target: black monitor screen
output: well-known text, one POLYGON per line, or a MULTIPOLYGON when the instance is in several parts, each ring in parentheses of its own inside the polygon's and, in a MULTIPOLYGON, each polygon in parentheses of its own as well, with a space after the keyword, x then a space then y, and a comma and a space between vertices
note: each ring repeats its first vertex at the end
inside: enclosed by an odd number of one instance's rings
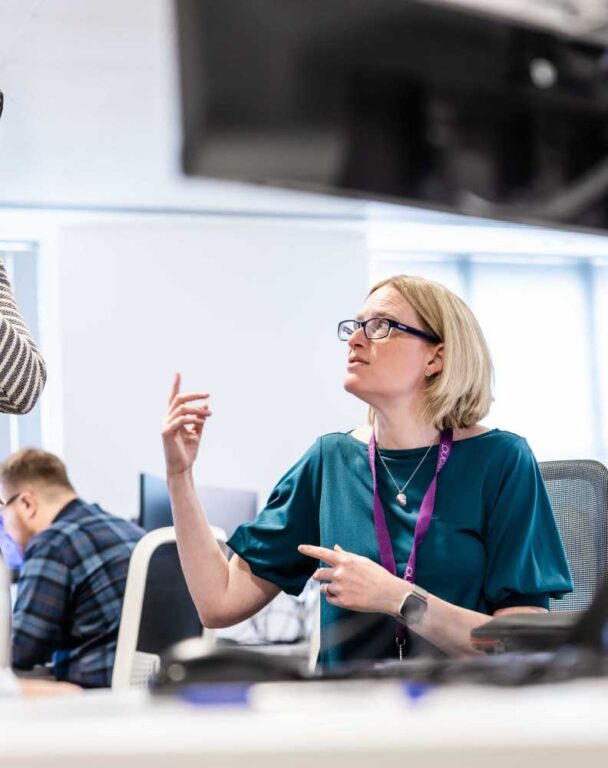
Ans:
MULTIPOLYGON (((257 512, 257 493, 250 491, 202 486, 196 489, 210 524, 222 528, 229 538, 240 524, 254 520, 257 512)), ((141 473, 140 478, 140 508, 139 523, 141 527, 148 531, 161 527, 173 525, 170 499, 166 481, 150 474, 141 473)))
POLYGON ((481 216, 602 228, 608 225, 608 75, 608 58, 604 48, 559 37, 554 33, 408 0, 177 0, 182 91, 183 163, 186 173, 356 194, 369 198, 399 200, 481 216))

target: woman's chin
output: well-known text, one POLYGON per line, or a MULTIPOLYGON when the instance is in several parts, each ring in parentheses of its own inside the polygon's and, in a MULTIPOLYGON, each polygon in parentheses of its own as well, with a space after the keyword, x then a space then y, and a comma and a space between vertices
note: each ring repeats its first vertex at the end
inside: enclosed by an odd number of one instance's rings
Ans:
POLYGON ((344 381, 344 387, 345 391, 357 397, 362 398, 363 394, 363 388, 360 381, 356 378, 358 377, 347 374, 344 381))

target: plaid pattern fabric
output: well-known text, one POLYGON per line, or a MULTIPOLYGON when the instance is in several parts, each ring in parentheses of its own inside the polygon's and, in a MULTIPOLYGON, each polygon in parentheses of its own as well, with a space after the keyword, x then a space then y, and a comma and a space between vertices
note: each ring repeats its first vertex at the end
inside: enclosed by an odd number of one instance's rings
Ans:
POLYGON ((123 519, 110 515, 96 505, 90 505, 77 498, 66 506, 47 529, 31 539, 24 553, 25 559, 19 574, 13 620, 12 663, 16 669, 26 670, 51 661, 55 677, 86 687, 104 687, 110 685, 122 605, 130 556, 136 543, 145 532, 139 527, 123 519))

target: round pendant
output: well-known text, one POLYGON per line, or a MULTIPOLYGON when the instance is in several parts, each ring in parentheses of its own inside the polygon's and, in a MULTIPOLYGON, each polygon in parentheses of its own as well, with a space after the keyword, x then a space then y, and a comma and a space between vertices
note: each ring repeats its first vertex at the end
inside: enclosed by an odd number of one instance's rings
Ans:
POLYGON ((397 494, 396 499, 397 503, 402 507, 406 507, 407 499, 405 494, 401 492, 401 493, 397 494))

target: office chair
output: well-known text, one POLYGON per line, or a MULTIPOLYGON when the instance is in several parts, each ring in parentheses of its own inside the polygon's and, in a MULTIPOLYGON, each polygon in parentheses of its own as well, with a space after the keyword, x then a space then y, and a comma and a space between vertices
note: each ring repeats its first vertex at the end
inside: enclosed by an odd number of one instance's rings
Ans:
POLYGON ((600 462, 589 460, 558 461, 540 462, 540 468, 553 508, 572 574, 574 590, 560 600, 550 600, 550 610, 555 611, 586 610, 596 591, 608 573, 608 469, 600 462))
POLYGON ((11 649, 12 604, 10 589, 10 574, 2 556, 0 554, 0 669, 6 667, 10 667, 11 649))
MULTIPOLYGON (((149 679, 159 669, 160 655, 168 646, 185 639, 202 636, 212 647, 215 632, 208 629, 203 630, 197 611, 188 591, 179 560, 176 542, 175 530, 173 526, 152 530, 137 543, 130 561, 121 616, 112 680, 112 688, 146 687, 149 679)), ((212 527, 216 540, 224 549, 226 540, 225 532, 219 528, 212 527)))

